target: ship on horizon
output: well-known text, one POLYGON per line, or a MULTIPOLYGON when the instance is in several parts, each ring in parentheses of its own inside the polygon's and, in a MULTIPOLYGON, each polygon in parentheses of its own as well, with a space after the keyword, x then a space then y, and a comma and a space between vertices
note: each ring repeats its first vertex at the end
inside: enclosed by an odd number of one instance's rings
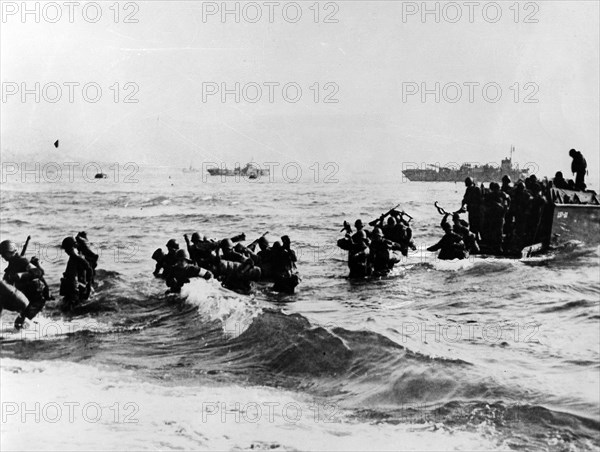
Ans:
POLYGON ((500 167, 487 164, 483 165, 472 165, 468 163, 463 164, 458 169, 433 165, 429 165, 431 168, 420 169, 416 168, 410 168, 402 171, 403 175, 411 181, 444 182, 463 182, 468 176, 479 183, 485 182, 500 181, 503 176, 508 175, 514 181, 528 177, 529 173, 529 169, 524 168, 520 169, 512 164, 512 156, 515 150, 514 146, 511 146, 510 156, 502 160, 500 167))
POLYGON ((267 176, 271 173, 269 168, 262 169, 258 167, 252 163, 248 163, 242 168, 239 166, 237 166, 232 170, 225 167, 217 168, 207 168, 208 173, 212 176, 238 176, 247 177, 250 179, 256 179, 262 176, 267 176))

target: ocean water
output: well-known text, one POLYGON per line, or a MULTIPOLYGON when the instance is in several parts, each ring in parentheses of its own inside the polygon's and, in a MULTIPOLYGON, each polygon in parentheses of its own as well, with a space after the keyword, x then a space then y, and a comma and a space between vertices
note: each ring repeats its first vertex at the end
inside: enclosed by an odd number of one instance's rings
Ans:
POLYGON ((472 258, 462 262, 441 262, 423 249, 441 237, 435 200, 449 210, 459 208, 464 186, 451 183, 414 183, 367 173, 329 183, 305 176, 298 182, 210 178, 176 169, 145 167, 128 184, 113 177, 93 182, 80 179, 23 183, 17 176, 1 184, 1 238, 22 242, 32 235, 27 255, 40 257, 55 296, 67 258, 57 246, 65 236, 84 229, 100 257, 95 297, 71 315, 63 314, 52 300, 26 331, 13 332, 14 313, 3 312, 0 373, 2 406, 1 449, 120 450, 127 449, 426 450, 600 450, 600 248, 573 242, 544 256, 527 259, 472 258), (192 281, 179 296, 165 295, 165 283, 152 277, 152 252, 167 241, 196 231, 218 239, 245 231, 250 241, 267 230, 272 241, 288 233, 298 254, 302 281, 295 295, 275 294, 264 284, 248 297, 226 290, 213 281, 192 281), (371 220, 397 203, 414 217, 413 231, 418 250, 405 258, 387 278, 365 282, 348 281, 345 253, 335 247, 343 220, 371 220))

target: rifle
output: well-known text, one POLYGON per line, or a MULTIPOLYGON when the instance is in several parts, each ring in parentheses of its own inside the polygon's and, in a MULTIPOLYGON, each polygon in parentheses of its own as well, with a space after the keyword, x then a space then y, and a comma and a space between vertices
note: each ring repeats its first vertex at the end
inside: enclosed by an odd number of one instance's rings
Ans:
MULTIPOLYGON (((450 215, 451 213, 448 212, 443 208, 438 205, 438 201, 437 200, 434 204, 440 215, 450 215)), ((453 214, 458 214, 463 213, 466 211, 465 210, 461 205, 461 208, 452 213, 453 214)))
POLYGON ((408 222, 410 222, 413 218, 413 217, 404 211, 402 211, 399 213, 403 216, 407 216, 409 218, 408 222))
MULTIPOLYGON (((396 208, 400 206, 400 204, 397 204, 395 207, 391 208, 388 212, 384 214, 379 218, 368 223, 371 226, 375 226, 380 220, 380 219, 384 218, 392 213, 396 208)), ((412 220, 412 217, 411 218, 412 220)))
POLYGON ((266 231, 266 232, 262 234, 262 235, 247 246, 246 248, 254 248, 260 239, 266 236, 269 232, 270 231, 266 231))
POLYGON ((23 247, 20 255, 23 256, 25 255, 30 241, 31 237, 32 236, 28 235, 25 243, 23 247))

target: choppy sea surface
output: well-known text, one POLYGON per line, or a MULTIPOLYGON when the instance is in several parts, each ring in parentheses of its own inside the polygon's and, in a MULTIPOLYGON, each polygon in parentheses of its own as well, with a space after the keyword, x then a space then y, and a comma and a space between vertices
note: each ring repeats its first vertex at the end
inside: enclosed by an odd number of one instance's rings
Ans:
POLYGON ((438 201, 449 210, 459 208, 464 186, 451 183, 416 183, 366 174, 327 183, 306 171, 299 182, 210 178, 176 169, 145 167, 128 184, 107 169, 110 178, 91 182, 80 178, 23 183, 17 175, 1 185, 1 238, 23 243, 27 235, 33 236, 26 256, 39 256, 55 296, 67 258, 57 246, 65 236, 85 229, 95 249, 101 254, 95 296, 71 315, 62 314, 55 299, 25 332, 11 329, 15 314, 3 311, 0 372, 2 408, 1 449, 105 450, 124 449, 427 450, 600 450, 600 247, 571 243, 544 256, 527 259, 472 258, 462 262, 441 262, 423 249, 440 239, 439 216, 432 203, 438 201), (295 296, 275 294, 264 284, 248 297, 224 289, 214 281, 192 281, 179 296, 166 295, 163 281, 153 279, 151 253, 174 237, 183 245, 183 234, 196 231, 217 239, 243 232, 252 240, 267 230, 272 241, 287 233, 297 251, 302 281, 295 296), (371 220, 398 203, 414 217, 413 230, 418 249, 401 262, 389 277, 372 281, 348 281, 345 253, 335 247, 342 221, 371 220))

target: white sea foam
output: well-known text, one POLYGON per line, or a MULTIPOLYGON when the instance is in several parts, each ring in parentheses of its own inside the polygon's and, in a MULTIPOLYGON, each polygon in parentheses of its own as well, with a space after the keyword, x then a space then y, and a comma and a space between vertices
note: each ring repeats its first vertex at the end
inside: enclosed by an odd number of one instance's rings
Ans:
POLYGON ((293 393, 272 388, 229 385, 193 387, 185 386, 169 386, 141 380, 131 371, 56 361, 31 362, 7 358, 2 360, 0 375, 2 382, 0 393, 3 402, 1 431, 3 450, 149 450, 166 449, 243 450, 276 448, 286 450, 322 450, 325 444, 328 450, 493 450, 503 446, 496 443, 493 432, 466 432, 431 423, 393 425, 386 423, 370 423, 353 420, 349 411, 326 401, 305 399, 293 393))
POLYGON ((11 316, 4 314, 0 326, 0 338, 7 340, 24 340, 28 341, 49 340, 55 340, 62 337, 66 338, 68 334, 84 331, 99 332, 107 332, 111 330, 111 325, 99 322, 95 319, 91 318, 79 318, 71 320, 49 318, 42 314, 37 315, 34 319, 26 321, 25 329, 15 330, 14 325, 14 318, 17 316, 11 316))
POLYGON ((181 291, 181 296, 185 298, 188 302, 197 306, 200 313, 206 316, 211 320, 218 320, 223 324, 223 329, 227 334, 238 335, 244 332, 250 325, 253 319, 261 312, 261 308, 255 304, 254 300, 250 297, 241 295, 223 288, 216 280, 207 281, 201 278, 195 278, 188 284, 184 285, 181 291))

